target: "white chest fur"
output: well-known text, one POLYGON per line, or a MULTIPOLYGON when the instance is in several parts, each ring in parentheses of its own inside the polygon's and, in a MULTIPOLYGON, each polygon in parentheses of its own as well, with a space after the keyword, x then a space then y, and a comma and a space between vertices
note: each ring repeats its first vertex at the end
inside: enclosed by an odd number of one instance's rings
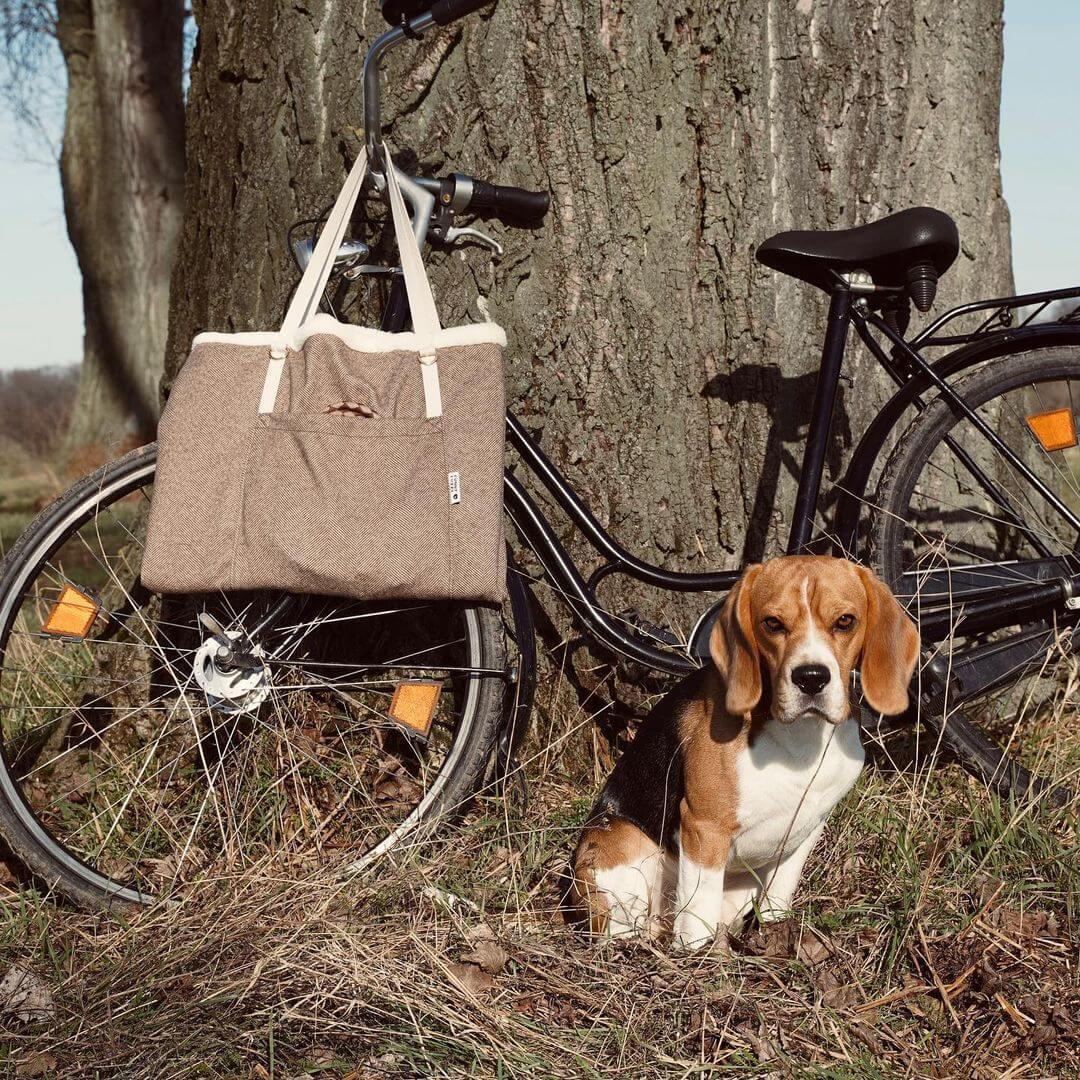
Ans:
POLYGON ((727 866, 757 870, 794 851, 827 817, 853 785, 863 767, 864 757, 858 726, 853 719, 835 727, 815 714, 785 724, 770 720, 736 761, 738 784, 737 819, 740 827, 734 838, 727 866))

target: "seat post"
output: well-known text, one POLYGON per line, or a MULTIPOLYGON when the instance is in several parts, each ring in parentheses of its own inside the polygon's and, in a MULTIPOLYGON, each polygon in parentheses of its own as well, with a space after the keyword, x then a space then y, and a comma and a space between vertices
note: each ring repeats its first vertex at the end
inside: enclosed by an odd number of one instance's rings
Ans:
POLYGON ((815 390, 807 441, 800 473, 787 552, 791 555, 806 553, 813 533, 814 518, 819 495, 825 457, 832 426, 832 419, 850 319, 852 295, 848 287, 840 286, 832 292, 821 362, 815 390))

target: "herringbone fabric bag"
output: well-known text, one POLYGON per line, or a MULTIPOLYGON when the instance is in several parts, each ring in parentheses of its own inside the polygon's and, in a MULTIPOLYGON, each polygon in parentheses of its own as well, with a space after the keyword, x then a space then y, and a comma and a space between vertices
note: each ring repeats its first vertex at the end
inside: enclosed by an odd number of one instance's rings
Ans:
POLYGON ((395 231, 415 330, 395 335, 341 323, 317 309, 366 172, 366 153, 362 150, 323 229, 280 331, 272 333, 199 333, 173 387, 159 426, 159 456, 141 575, 146 587, 164 593, 262 589, 373 599, 425 598, 501 602, 506 591, 502 509, 504 430, 503 330, 493 323, 441 328, 418 248, 392 167, 386 170, 395 231))

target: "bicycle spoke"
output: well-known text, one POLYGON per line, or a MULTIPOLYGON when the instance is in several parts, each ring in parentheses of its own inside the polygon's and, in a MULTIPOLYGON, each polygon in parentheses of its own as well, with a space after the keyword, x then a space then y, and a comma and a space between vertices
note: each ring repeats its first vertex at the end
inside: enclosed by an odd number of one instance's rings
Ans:
POLYGON ((35 835, 61 844, 99 881, 129 888, 136 897, 186 886, 208 870, 256 865, 271 857, 318 859, 340 848, 352 862, 417 822, 448 775, 445 768, 474 696, 474 682, 504 670, 478 663, 462 607, 421 602, 374 604, 311 597, 302 611, 279 605, 277 597, 258 593, 158 598, 140 585, 138 576, 149 487, 138 482, 127 495, 120 487, 77 528, 42 554, 8 618, 0 659, 0 729, 9 758, 23 756, 10 775, 22 793, 35 835), (387 714, 398 684, 433 672, 444 681, 426 740, 400 725, 387 714), (47 621, 68 588, 95 598, 98 608, 86 637, 59 637, 44 630, 47 621), (246 650, 253 627, 262 626, 266 636, 255 667, 218 668, 216 641, 199 619, 204 611, 246 650), (286 613, 275 622, 266 615, 279 609, 286 613))
MULTIPOLYGON (((899 443, 879 499, 887 514, 879 537, 883 575, 898 591, 913 598, 913 611, 952 612, 959 628, 934 646, 932 657, 944 662, 940 673, 943 714, 937 718, 940 739, 947 739, 949 719, 958 705, 968 727, 987 728, 1008 754, 1022 749, 1024 725, 1075 682, 1063 662, 1069 657, 1076 616, 1064 608, 1047 610, 1044 616, 1019 606, 1015 624, 990 631, 962 630, 965 595, 992 600, 999 589, 1072 575, 1080 571, 1080 534, 1074 519, 1080 508, 1080 448, 1066 446, 1051 451, 1029 419, 1067 407, 1076 423, 1072 370, 1080 377, 1080 360, 1072 351, 1065 357, 1030 354, 993 361, 957 384, 969 406, 1007 449, 995 446, 963 410, 939 401, 913 421, 908 435, 899 443), (975 468, 968 468, 964 454, 970 454, 975 468)), ((975 742, 953 745, 966 767, 975 768, 981 752, 975 742)))

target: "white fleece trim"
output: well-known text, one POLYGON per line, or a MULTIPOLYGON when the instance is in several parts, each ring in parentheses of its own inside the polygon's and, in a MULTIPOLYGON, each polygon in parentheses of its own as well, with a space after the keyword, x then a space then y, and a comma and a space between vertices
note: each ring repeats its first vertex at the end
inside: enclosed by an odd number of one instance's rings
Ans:
POLYGON ((447 347, 490 343, 506 347, 506 332, 495 323, 473 324, 441 329, 432 340, 413 333, 394 333, 341 323, 326 313, 318 313, 307 322, 288 340, 280 332, 198 333, 193 340, 192 348, 202 344, 227 344, 243 346, 282 346, 297 351, 311 336, 328 335, 336 337, 353 351, 374 353, 396 351, 418 352, 425 347, 447 347))

